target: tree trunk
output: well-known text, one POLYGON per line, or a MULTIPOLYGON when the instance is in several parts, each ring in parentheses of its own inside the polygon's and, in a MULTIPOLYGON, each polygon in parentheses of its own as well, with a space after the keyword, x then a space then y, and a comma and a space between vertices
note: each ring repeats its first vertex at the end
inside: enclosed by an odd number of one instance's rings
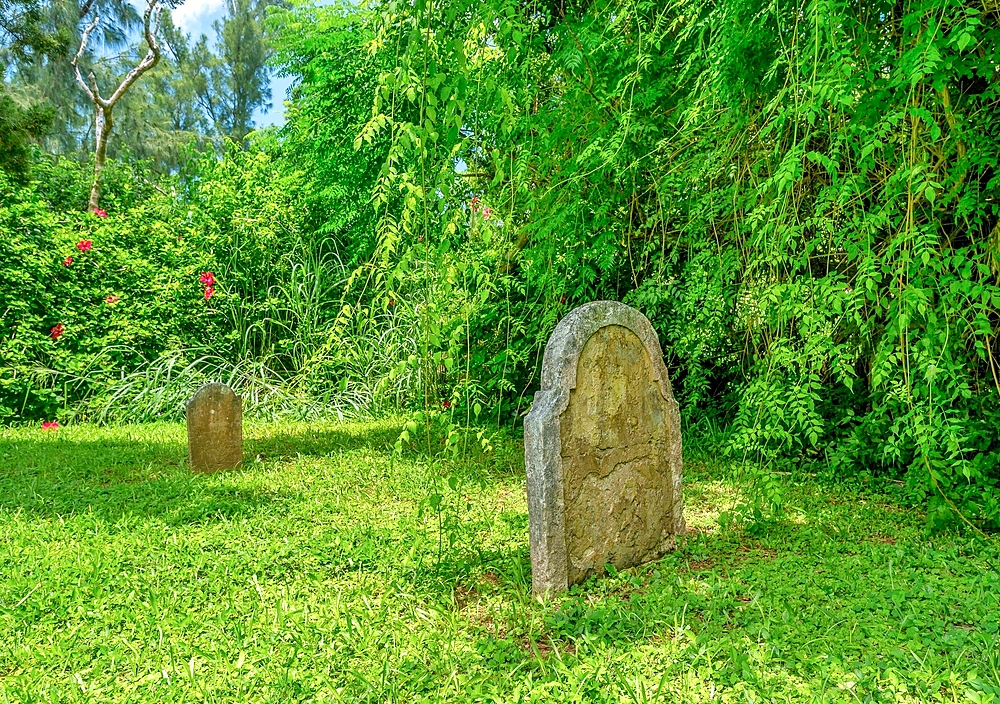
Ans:
POLYGON ((96 212, 99 207, 105 168, 108 138, 111 132, 113 124, 111 106, 105 107, 95 103, 95 153, 94 176, 87 211, 96 212))

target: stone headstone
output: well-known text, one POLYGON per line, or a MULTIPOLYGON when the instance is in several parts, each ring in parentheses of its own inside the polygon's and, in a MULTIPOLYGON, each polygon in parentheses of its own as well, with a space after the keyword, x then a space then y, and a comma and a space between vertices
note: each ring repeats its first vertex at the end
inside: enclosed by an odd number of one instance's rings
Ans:
POLYGON ((614 301, 595 301, 573 310, 558 324, 547 345, 543 360, 541 385, 524 424, 533 591, 536 595, 562 591, 613 564, 619 570, 656 559, 675 546, 676 536, 685 530, 682 512, 682 459, 679 410, 670 386, 658 339, 648 319, 635 309, 614 301))
POLYGON ((217 383, 210 383, 199 388, 186 404, 186 416, 190 462, 192 471, 204 473, 212 473, 238 467, 242 461, 242 401, 229 386, 217 383))

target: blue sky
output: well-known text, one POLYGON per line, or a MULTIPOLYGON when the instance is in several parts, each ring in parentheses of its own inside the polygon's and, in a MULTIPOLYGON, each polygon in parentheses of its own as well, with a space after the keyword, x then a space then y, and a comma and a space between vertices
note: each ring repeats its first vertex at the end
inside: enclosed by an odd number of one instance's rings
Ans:
MULTIPOLYGON (((185 0, 180 6, 173 10, 173 19, 175 24, 191 36, 191 41, 197 41, 201 34, 206 34, 213 43, 215 35, 212 26, 213 22, 222 18, 225 13, 225 0, 185 0)), ((272 97, 270 109, 258 109, 255 115, 255 122, 258 127, 284 124, 284 102, 287 90, 291 83, 291 79, 283 77, 272 77, 271 84, 272 97)))

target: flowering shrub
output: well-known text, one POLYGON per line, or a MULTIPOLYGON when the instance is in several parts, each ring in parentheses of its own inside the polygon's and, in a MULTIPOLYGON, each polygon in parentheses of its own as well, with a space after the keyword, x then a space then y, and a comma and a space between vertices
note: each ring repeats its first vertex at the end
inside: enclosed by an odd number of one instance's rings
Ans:
POLYGON ((251 162, 244 166, 207 159, 197 188, 187 188, 188 203, 150 188, 144 195, 123 189, 134 188, 135 180, 111 177, 104 199, 115 206, 116 218, 83 211, 89 174, 68 161, 38 168, 36 183, 15 186, 0 172, 0 232, 4 233, 6 251, 0 264, 0 422, 65 420, 82 399, 94 397, 140 366, 175 350, 208 348, 226 360, 254 356, 264 349, 250 346, 245 330, 268 318, 269 290, 289 277, 291 253, 298 244, 299 225, 285 214, 296 210, 286 204, 295 188, 267 192, 269 161, 259 156, 234 156, 251 162), (79 183, 80 204, 66 204, 67 183, 79 183), (227 297, 216 296, 216 285, 225 275, 227 297), (201 289, 190 288, 193 280, 200 280, 201 289))

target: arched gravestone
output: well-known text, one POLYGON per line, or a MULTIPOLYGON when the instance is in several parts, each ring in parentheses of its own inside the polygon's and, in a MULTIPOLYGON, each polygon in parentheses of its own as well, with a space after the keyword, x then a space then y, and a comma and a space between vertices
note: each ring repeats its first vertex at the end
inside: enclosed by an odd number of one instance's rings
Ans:
POLYGON ((241 400, 230 387, 219 383, 209 383, 199 388, 186 404, 186 415, 190 461, 192 472, 211 473, 238 467, 242 461, 242 407, 241 400))
POLYGON ((682 456, 678 405, 672 393, 657 336, 648 320, 639 311, 616 301, 595 301, 573 310, 555 328, 544 353, 541 387, 524 422, 533 588, 534 594, 555 593, 603 571, 607 563, 621 569, 656 559, 675 546, 676 536, 685 531, 682 513, 682 456))

